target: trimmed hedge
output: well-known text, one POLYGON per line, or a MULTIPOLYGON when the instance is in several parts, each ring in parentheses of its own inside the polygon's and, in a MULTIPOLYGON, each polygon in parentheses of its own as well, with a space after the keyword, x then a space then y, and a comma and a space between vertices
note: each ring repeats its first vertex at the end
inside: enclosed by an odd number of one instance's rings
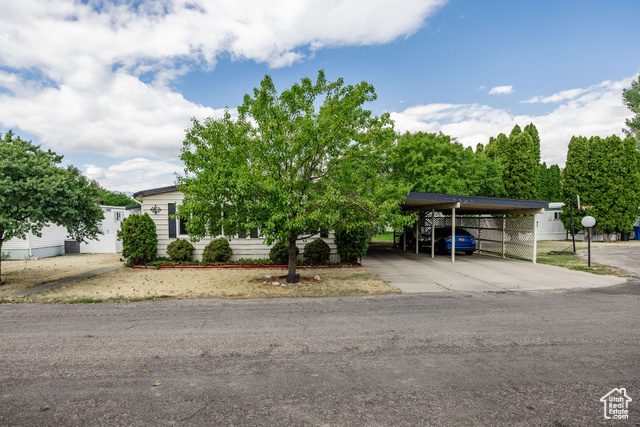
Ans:
POLYGON ((212 264, 228 262, 230 259, 233 253, 228 241, 224 238, 218 238, 211 241, 205 248, 203 252, 202 259, 203 264, 212 264))
POLYGON ((325 265, 329 263, 330 255, 331 250, 328 244, 322 240, 323 239, 318 238, 305 246, 303 255, 305 259, 312 265, 325 265))
POLYGON ((342 264, 359 264, 361 259, 365 256, 368 248, 368 233, 366 227, 353 228, 349 229, 340 227, 335 230, 335 241, 342 264))
MULTIPOLYGON (((278 265, 288 265, 289 250, 289 246, 288 242, 280 241, 273 245, 269 253, 269 257, 272 263, 278 265)), ((296 245, 296 257, 299 253, 299 249, 296 245)))
POLYGON ((172 261, 177 262, 188 262, 191 260, 194 249, 194 246, 188 240, 177 239, 169 244, 167 248, 167 253, 172 261))
POLYGON ((157 245, 158 241, 155 223, 147 213, 143 215, 131 215, 122 221, 121 228, 117 233, 118 239, 123 241, 123 247, 122 256, 125 258, 128 265, 139 264, 145 264, 155 259, 157 255, 157 245))

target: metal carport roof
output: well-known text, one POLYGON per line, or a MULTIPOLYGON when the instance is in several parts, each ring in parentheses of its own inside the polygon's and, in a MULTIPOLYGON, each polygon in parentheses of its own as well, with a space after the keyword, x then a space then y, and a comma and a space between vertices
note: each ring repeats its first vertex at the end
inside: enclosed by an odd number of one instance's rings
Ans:
POLYGON ((412 192, 406 195, 404 203, 401 205, 404 210, 412 211, 421 210, 432 210, 441 211, 455 209, 457 214, 461 215, 480 214, 532 214, 543 213, 549 206, 549 201, 500 198, 477 196, 457 195, 434 193, 412 192))

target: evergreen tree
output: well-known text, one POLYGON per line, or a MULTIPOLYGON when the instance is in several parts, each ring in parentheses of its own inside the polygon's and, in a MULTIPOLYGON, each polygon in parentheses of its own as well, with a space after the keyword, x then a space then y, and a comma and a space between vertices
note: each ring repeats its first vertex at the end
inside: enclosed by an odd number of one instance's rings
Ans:
POLYGON ((525 132, 516 132, 518 127, 517 125, 512 132, 512 136, 509 138, 502 157, 503 168, 504 196, 509 198, 522 199, 533 199, 537 196, 536 182, 536 175, 537 163, 534 157, 533 151, 533 141, 530 135, 525 132))
POLYGON ((640 198, 640 154, 636 149, 635 139, 630 137, 623 140, 614 135, 607 138, 593 137, 588 140, 583 137, 573 137, 570 143, 564 175, 564 191, 565 205, 562 218, 566 228, 570 226, 568 215, 569 210, 568 203, 575 201, 576 195, 580 195, 582 209, 574 211, 575 225, 576 229, 581 229, 580 219, 587 214, 593 216, 596 220, 597 227, 605 233, 622 232, 629 232, 639 214, 640 198))
POLYGON ((593 184, 593 208, 589 210, 588 214, 596 218, 598 228, 605 233, 624 232, 630 232, 639 214, 640 199, 639 195, 640 183, 639 154, 635 147, 635 138, 628 138, 624 140, 614 135, 604 139, 594 137, 592 142, 593 184))
POLYGON ((545 162, 539 167, 540 175, 540 180, 539 182, 537 199, 542 200, 546 200, 550 202, 563 202, 562 187, 562 171, 558 165, 552 165, 548 168, 545 162))
POLYGON ((636 142, 636 148, 640 151, 640 75, 637 80, 633 81, 631 87, 623 90, 623 97, 624 103, 635 115, 631 118, 624 121, 629 128, 624 130, 627 136, 635 138, 636 142))
MULTIPOLYGON (((561 216, 565 229, 571 230, 570 209, 570 203, 576 204, 577 196, 580 196, 582 206, 590 204, 592 176, 589 166, 590 153, 589 140, 585 137, 575 137, 574 135, 569 143, 565 168, 563 174, 563 197, 564 201, 563 212, 561 216)), ((576 210, 577 206, 573 209, 574 219, 574 226, 577 231, 582 228, 580 221, 583 216, 585 216, 584 210, 576 210)))
POLYGON ((522 130, 519 125, 516 124, 512 130, 509 136, 509 138, 513 138, 519 135, 522 131, 522 130))
POLYGON ((530 135, 532 139, 533 143, 533 149, 534 157, 537 163, 539 163, 541 159, 541 147, 539 134, 534 124, 530 123, 529 125, 525 126, 524 131, 530 135))

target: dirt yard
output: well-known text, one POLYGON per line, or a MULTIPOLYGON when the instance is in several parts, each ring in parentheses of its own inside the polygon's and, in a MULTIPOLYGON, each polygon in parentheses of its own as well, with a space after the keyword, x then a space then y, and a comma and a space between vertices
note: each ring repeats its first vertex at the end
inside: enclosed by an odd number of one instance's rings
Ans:
POLYGON ((61 256, 39 259, 2 261, 2 279, 6 283, 0 286, 0 297, 18 291, 58 280, 67 277, 110 266, 121 265, 120 254, 85 254, 73 256, 61 256))
POLYGON ((160 297, 230 297, 241 298, 315 296, 364 294, 394 293, 399 291, 363 268, 312 269, 299 269, 303 285, 282 286, 287 281, 278 277, 286 274, 286 270, 268 269, 139 269, 123 268, 31 296, 26 299, 33 302, 72 302, 79 300, 125 301, 129 300, 152 299, 160 297), (314 276, 320 277, 315 281, 314 276))

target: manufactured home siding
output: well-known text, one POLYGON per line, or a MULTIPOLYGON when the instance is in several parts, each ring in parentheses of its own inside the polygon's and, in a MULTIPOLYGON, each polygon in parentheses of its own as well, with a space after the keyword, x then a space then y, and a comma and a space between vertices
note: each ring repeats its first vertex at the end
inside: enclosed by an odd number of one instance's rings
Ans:
POLYGON ((103 219, 99 226, 102 233, 98 235, 97 239, 93 240, 88 240, 84 243, 80 243, 80 253, 117 253, 122 252, 122 241, 117 239, 117 233, 120 229, 122 221, 132 214, 136 214, 140 212, 140 208, 125 207, 117 206, 110 206, 102 205, 103 219))
POLYGON ((67 228, 52 224, 47 226, 43 227, 40 237, 28 232, 25 239, 14 238, 3 243, 2 252, 9 255, 10 259, 23 259, 31 257, 47 257, 64 254, 64 241, 67 235, 67 228))
MULTIPOLYGON (((184 196, 180 191, 169 191, 160 193, 150 194, 138 197, 142 200, 142 214, 148 213, 155 223, 158 237, 158 256, 167 256, 167 246, 177 239, 169 237, 170 229, 169 211, 170 212, 169 204, 173 204, 177 207, 181 204, 184 196), (152 210, 155 205, 160 209, 156 215, 152 210)), ((264 245, 264 238, 242 238, 225 236, 229 241, 233 254, 231 260, 236 261, 243 259, 268 259, 271 246, 264 245)), ((334 241, 333 231, 328 238, 322 238, 331 248, 330 262, 339 262, 339 256, 334 241)), ((203 251, 206 246, 212 239, 208 238, 195 243, 194 259, 201 260, 203 251)), ((297 245, 300 251, 300 258, 304 250, 304 246, 319 237, 319 235, 309 239, 298 241, 297 245)), ((172 220, 177 234, 178 238, 188 240, 188 236, 179 234, 179 228, 176 220, 172 220)))
POLYGON ((549 208, 542 214, 536 216, 538 230, 537 231, 537 240, 563 240, 567 238, 567 233, 562 222, 559 218, 560 213, 562 213, 562 209, 563 203, 553 202, 549 204, 549 208))

